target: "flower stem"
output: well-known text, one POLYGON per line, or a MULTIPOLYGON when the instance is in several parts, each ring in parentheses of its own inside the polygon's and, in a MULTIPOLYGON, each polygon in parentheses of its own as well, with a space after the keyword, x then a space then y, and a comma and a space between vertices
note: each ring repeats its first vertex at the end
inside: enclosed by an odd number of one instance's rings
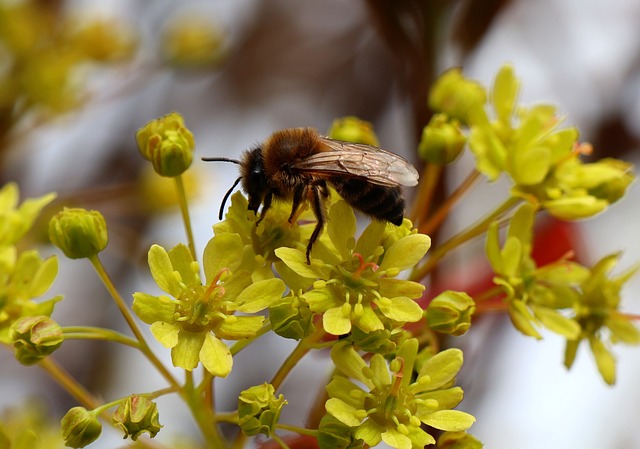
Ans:
POLYGON ((189 211, 187 198, 182 177, 182 175, 174 177, 181 213, 188 240, 188 244, 193 260, 198 260, 197 258, 189 211))
POLYGON ((111 341, 112 342, 118 343, 138 349, 140 349, 140 344, 135 340, 117 332, 112 330, 103 328, 86 326, 68 326, 62 328, 65 340, 74 339, 97 340, 111 341))
POLYGON ((207 449, 223 449, 225 446, 219 434, 217 426, 214 419, 213 409, 206 406, 206 399, 199 388, 195 388, 192 371, 185 371, 185 378, 184 393, 183 397, 193 416, 199 428, 205 439, 207 449))
POLYGON ((428 235, 434 232, 442 223, 447 217, 453 207, 474 184, 480 177, 480 173, 474 168, 469 175, 462 182, 455 191, 451 193, 444 202, 432 216, 423 224, 421 223, 418 228, 419 232, 428 235))
POLYGON ((434 164, 425 164, 419 186, 419 190, 415 199, 413 208, 410 217, 414 224, 423 222, 429 214, 431 203, 443 169, 443 166, 434 164))
POLYGON ((276 428, 297 433, 301 435, 305 435, 314 437, 318 437, 319 433, 318 430, 304 428, 302 427, 281 423, 277 423, 276 428))
POLYGON ((96 408, 100 405, 100 402, 67 372, 50 357, 43 359, 37 364, 45 371, 66 391, 77 401, 86 408, 92 410, 96 408))
POLYGON ((139 348, 158 371, 176 391, 181 391, 182 387, 159 359, 155 355, 151 350, 148 345, 136 323, 132 314, 119 292, 118 292, 97 255, 89 258, 103 283, 113 299, 137 340, 139 348))
POLYGON ((320 329, 300 341, 296 347, 283 363, 270 382, 276 391, 278 390, 284 380, 291 371, 304 356, 308 352, 313 348, 313 345, 325 335, 324 330, 320 329))
POLYGON ((515 197, 510 197, 490 214, 480 221, 436 247, 425 264, 413 270, 410 277, 411 281, 419 281, 425 278, 434 268, 437 264, 448 252, 475 237, 480 235, 486 231, 491 223, 499 218, 519 203, 523 199, 515 197))

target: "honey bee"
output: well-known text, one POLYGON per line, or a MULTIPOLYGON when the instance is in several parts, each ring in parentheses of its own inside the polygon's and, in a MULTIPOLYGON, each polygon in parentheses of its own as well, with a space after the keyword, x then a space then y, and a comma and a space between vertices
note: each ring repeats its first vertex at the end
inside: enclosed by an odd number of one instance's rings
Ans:
POLYGON ((221 220, 225 203, 232 191, 242 180, 242 188, 248 196, 248 209, 258 213, 258 208, 263 205, 257 224, 261 221, 275 200, 292 201, 292 209, 288 220, 291 224, 297 219, 298 211, 303 202, 308 202, 317 220, 306 249, 307 264, 310 264, 310 253, 325 224, 327 215, 325 203, 330 194, 328 186, 333 187, 344 200, 354 208, 376 219, 400 225, 403 220, 405 205, 400 186, 415 186, 418 182, 418 173, 410 163, 398 155, 373 146, 335 140, 322 136, 314 128, 295 128, 276 131, 262 144, 245 152, 240 160, 225 158, 203 158, 204 161, 224 161, 240 165, 240 174, 224 197, 220 210, 221 220))

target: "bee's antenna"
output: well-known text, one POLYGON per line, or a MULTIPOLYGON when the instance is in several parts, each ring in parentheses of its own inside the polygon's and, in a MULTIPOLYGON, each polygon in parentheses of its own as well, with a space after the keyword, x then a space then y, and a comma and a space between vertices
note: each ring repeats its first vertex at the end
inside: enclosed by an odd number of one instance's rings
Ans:
POLYGON ((201 159, 202 161, 211 162, 228 162, 236 164, 241 164, 241 161, 234 159, 222 157, 202 157, 201 159))
MULTIPOLYGON (((235 188, 241 180, 243 176, 239 176, 234 182, 230 189, 228 190, 223 198, 219 213, 219 220, 222 220, 223 216, 224 207, 227 200, 230 195, 235 188)), ((228 162, 232 162, 231 160, 228 162)))

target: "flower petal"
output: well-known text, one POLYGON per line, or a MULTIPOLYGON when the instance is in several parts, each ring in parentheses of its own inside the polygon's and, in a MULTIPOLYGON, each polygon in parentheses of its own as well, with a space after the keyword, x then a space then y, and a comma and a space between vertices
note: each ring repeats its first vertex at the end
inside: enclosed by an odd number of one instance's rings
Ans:
POLYGON ((277 278, 273 278, 253 283, 243 290, 235 300, 235 310, 247 313, 255 313, 263 310, 282 298, 286 287, 283 281, 277 278))
POLYGON ((179 326, 160 321, 157 321, 152 324, 150 328, 152 333, 157 340, 166 348, 171 348, 175 347, 178 343, 178 337, 180 328, 179 326))
POLYGON ((176 297, 180 294, 181 289, 177 280, 173 273, 173 268, 167 251, 161 246, 154 244, 151 247, 148 253, 148 262, 153 279, 161 289, 172 296, 176 297))
POLYGON ((254 337, 261 327, 265 319, 263 316, 235 316, 230 316, 214 330, 217 337, 232 340, 239 340, 254 337))
POLYGON ((414 300, 404 297, 391 298, 393 299, 384 298, 374 301, 383 315, 392 320, 405 323, 408 322, 418 322, 422 317, 424 311, 414 300))
POLYGON ((351 322, 348 316, 344 315, 342 307, 335 307, 327 310, 323 316, 323 327, 325 331, 333 335, 343 335, 348 334, 351 330, 351 322))
POLYGON ((178 335, 177 344, 173 347, 171 353, 173 366, 184 368, 186 370, 191 371, 199 364, 199 355, 205 339, 205 333, 200 332, 198 333, 189 332, 181 329, 178 335))
POLYGON ((341 400, 337 398, 330 398, 325 404, 326 411, 345 425, 353 427, 360 425, 362 420, 356 416, 360 410, 355 408, 341 400))
POLYGON ((210 333, 207 333, 199 354, 200 360, 207 371, 213 375, 219 377, 225 377, 231 372, 233 361, 229 348, 220 340, 210 333))
POLYGON ((475 418, 471 414, 456 410, 440 410, 442 411, 437 411, 429 415, 423 422, 428 425, 441 430, 450 431, 463 431, 469 428, 475 422, 475 418))
POLYGON ((157 321, 172 322, 174 318, 175 306, 175 301, 166 296, 161 295, 160 297, 153 296, 143 292, 137 292, 133 294, 133 299, 134 297, 132 308, 135 314, 144 322, 148 324, 151 324, 157 321))
POLYGON ((401 271, 415 266, 424 256, 430 247, 431 241, 429 236, 421 234, 411 234, 398 240, 385 252, 384 257, 380 266, 380 271, 385 271, 391 268, 395 268, 401 271))

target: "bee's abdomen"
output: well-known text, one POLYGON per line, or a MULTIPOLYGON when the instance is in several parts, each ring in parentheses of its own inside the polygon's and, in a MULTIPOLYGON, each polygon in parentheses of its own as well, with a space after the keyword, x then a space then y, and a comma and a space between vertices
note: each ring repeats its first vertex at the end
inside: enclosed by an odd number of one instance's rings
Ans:
POLYGON ((341 196, 346 201, 353 207, 368 215, 378 219, 388 221, 396 225, 400 225, 403 220, 405 206, 405 202, 400 187, 389 187, 373 184, 361 179, 344 177, 346 178, 332 177, 330 182, 341 196))

